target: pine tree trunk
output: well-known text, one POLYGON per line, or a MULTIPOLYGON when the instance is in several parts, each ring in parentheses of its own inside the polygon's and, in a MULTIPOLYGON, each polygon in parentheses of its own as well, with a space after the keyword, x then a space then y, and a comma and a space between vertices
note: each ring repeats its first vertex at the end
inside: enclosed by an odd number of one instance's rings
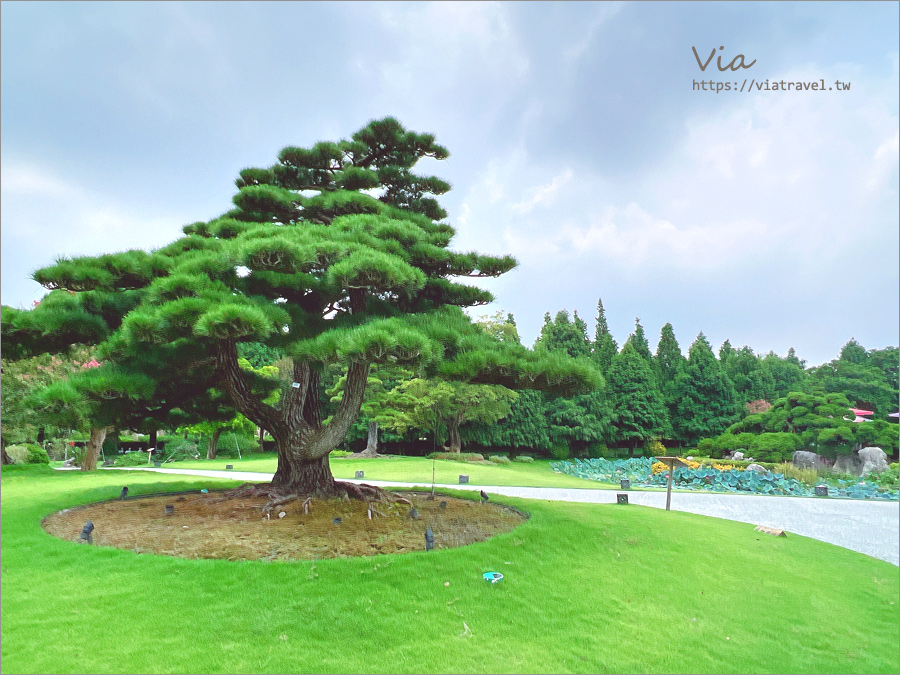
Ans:
POLYGON ((454 420, 448 424, 449 438, 449 448, 450 452, 457 453, 461 453, 461 440, 459 432, 458 423, 454 420))
POLYGON ((209 442, 207 454, 207 459, 211 460, 216 459, 217 447, 220 436, 222 432, 222 428, 216 428, 209 442))
POLYGON ((156 445, 158 441, 158 430, 154 429, 150 431, 149 435, 148 448, 151 449, 156 449, 156 445))
POLYGON ((0 464, 5 465, 10 465, 14 463, 12 461, 5 449, 5 442, 0 442, 0 464))
POLYGON ((272 487, 285 494, 298 494, 315 496, 323 498, 333 496, 338 492, 335 481, 330 469, 329 458, 327 454, 321 458, 309 461, 299 460, 291 453, 283 453, 279 450, 279 458, 278 467, 271 483, 272 487))
POLYGON ((358 416, 366 388, 369 366, 367 362, 353 361, 348 365, 347 378, 342 400, 328 424, 323 424, 321 412, 320 368, 306 362, 294 361, 292 378, 299 386, 291 388, 280 401, 277 409, 264 403, 254 394, 239 365, 236 345, 233 340, 224 340, 219 343, 217 359, 222 384, 238 411, 259 426, 265 428, 275 441, 278 457, 278 466, 270 486, 271 490, 283 495, 306 495, 320 497, 341 496, 347 494, 361 499, 366 491, 350 483, 336 483, 330 469, 328 454, 343 441, 351 424, 358 416))
POLYGON ((374 421, 370 421, 368 425, 368 431, 367 446, 361 455, 367 457, 377 457, 378 441, 378 423, 374 421))
POLYGON ((97 469, 97 458, 99 457, 101 448, 106 437, 111 427, 96 427, 91 429, 89 442, 85 445, 85 453, 81 465, 81 471, 93 471, 97 469))

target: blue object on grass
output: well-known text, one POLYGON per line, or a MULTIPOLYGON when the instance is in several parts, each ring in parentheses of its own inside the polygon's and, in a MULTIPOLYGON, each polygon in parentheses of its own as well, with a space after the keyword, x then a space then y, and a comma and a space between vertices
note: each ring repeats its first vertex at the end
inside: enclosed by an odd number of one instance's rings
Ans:
POLYGON ((206 489, 201 489, 201 493, 208 493, 208 490, 206 489))
POLYGON ((483 578, 487 581, 491 583, 496 583, 503 580, 503 574, 496 572, 487 572, 483 574, 483 578))

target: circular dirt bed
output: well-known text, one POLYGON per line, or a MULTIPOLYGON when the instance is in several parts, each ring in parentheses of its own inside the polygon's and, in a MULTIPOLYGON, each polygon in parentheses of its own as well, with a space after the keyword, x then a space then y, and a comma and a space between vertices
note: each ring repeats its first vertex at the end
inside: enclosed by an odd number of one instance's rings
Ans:
POLYGON ((426 526, 433 531, 435 549, 464 546, 513 529, 527 517, 511 508, 489 502, 485 504, 438 495, 434 500, 428 500, 429 493, 407 492, 392 493, 412 502, 412 506, 402 503, 376 503, 370 519, 367 503, 356 500, 309 500, 306 513, 301 499, 274 508, 268 518, 263 513, 265 497, 227 498, 217 492, 140 497, 98 503, 57 512, 44 519, 42 525, 48 533, 65 540, 80 541, 81 530, 89 519, 94 525, 93 544, 147 553, 190 558, 239 560, 302 560, 424 551, 426 526), (166 515, 166 505, 174 507, 173 513, 166 515))

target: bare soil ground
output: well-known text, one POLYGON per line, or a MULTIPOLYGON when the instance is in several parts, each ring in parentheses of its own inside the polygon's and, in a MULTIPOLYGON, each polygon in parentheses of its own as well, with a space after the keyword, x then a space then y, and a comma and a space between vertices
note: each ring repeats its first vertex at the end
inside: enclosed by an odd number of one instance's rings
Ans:
POLYGON ((98 503, 57 512, 45 518, 42 524, 47 533, 62 539, 79 542, 82 529, 89 519, 94 525, 93 544, 149 553, 189 558, 241 560, 302 560, 424 551, 426 526, 431 526, 436 549, 463 546, 512 530, 526 518, 522 513, 501 505, 468 501, 437 494, 433 501, 427 499, 430 493, 404 491, 393 493, 411 501, 413 505, 376 503, 370 519, 368 503, 356 500, 311 500, 305 514, 303 501, 294 501, 275 508, 267 518, 262 511, 268 499, 261 497, 223 499, 223 494, 215 492, 129 498, 98 503), (165 514, 167 504, 175 508, 172 514, 165 514), (411 517, 412 507, 417 513, 417 517, 411 517))

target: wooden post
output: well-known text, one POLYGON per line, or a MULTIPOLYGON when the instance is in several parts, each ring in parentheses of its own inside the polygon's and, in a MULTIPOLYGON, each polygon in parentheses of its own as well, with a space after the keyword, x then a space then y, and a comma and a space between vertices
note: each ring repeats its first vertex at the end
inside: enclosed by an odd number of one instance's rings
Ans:
POLYGON ((668 466, 669 470, 667 486, 666 509, 668 511, 670 510, 671 494, 673 482, 673 477, 674 467, 677 463, 680 466, 686 466, 686 462, 675 456, 668 456, 666 457, 656 457, 656 459, 664 463, 668 466))
POLYGON ((667 490, 666 506, 666 510, 669 511, 670 509, 671 493, 672 489, 673 479, 674 463, 669 463, 669 468, 667 490))

